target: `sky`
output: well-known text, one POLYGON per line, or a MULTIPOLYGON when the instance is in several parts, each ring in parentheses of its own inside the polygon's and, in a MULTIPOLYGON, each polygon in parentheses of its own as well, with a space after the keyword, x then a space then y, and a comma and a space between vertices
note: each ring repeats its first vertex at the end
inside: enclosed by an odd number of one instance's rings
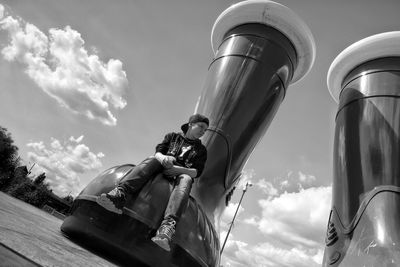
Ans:
MULTIPOLYGON (((33 176, 45 171, 48 182, 55 193, 61 196, 76 195, 100 172, 112 166, 128 163, 136 164, 154 152, 154 147, 167 132, 177 131, 193 112, 207 76, 208 68, 214 56, 211 46, 211 29, 219 14, 238 0, 172 0, 168 1, 130 0, 68 0, 0 0, 0 126, 7 128, 19 149, 22 163, 31 168, 33 176)), ((220 221, 222 231, 220 237, 223 242, 242 193, 241 186, 248 181, 252 182, 244 197, 224 250, 221 262, 222 266, 321 266, 326 226, 331 203, 333 140, 337 105, 327 89, 326 76, 333 59, 346 47, 363 38, 383 32, 399 30, 400 24, 398 17, 400 2, 396 0, 282 0, 278 2, 292 9, 308 25, 314 37, 316 46, 316 60, 310 72, 300 81, 289 86, 287 94, 266 134, 259 143, 246 164, 242 181, 220 221)))

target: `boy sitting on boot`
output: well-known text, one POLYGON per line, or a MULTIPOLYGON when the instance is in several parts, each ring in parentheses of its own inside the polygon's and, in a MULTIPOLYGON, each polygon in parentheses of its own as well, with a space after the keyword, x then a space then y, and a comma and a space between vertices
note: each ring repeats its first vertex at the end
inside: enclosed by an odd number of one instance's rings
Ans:
POLYGON ((122 210, 126 201, 126 194, 134 194, 140 191, 147 182, 161 172, 166 176, 174 179, 174 187, 169 199, 164 215, 164 218, 156 234, 151 240, 168 252, 170 249, 170 243, 175 232, 175 228, 188 202, 189 196, 194 179, 200 176, 204 168, 205 163, 207 159, 207 151, 205 147, 201 142, 199 138, 203 136, 209 125, 209 119, 204 116, 199 114, 195 114, 190 117, 188 122, 181 126, 182 133, 171 132, 167 134, 162 142, 156 146, 156 151, 155 155, 146 159, 132 170, 123 180, 118 186, 109 192, 101 194, 96 200, 97 203, 108 210, 118 214, 122 214, 122 210))

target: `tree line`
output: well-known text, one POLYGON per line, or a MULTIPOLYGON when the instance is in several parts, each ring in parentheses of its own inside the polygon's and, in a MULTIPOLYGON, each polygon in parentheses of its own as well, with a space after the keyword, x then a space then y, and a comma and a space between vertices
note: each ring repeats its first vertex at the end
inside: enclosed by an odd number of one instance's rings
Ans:
MULTIPOLYGON (((37 207, 42 208, 49 200, 52 194, 52 190, 50 189, 49 184, 45 182, 46 176, 44 172, 33 179, 28 178, 29 172, 26 166, 21 166, 20 158, 18 154, 18 147, 15 145, 11 135, 6 128, 0 126, 0 190, 12 196, 37 207)), ((73 199, 70 195, 63 198, 67 202, 72 203, 73 199)), ((65 213, 69 211, 63 210, 62 213, 65 213)))

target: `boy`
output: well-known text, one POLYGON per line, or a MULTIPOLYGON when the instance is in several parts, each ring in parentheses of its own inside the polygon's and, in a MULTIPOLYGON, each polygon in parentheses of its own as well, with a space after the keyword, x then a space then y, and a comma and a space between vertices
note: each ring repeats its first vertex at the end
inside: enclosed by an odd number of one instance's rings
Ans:
POLYGON ((182 133, 178 133, 172 132, 167 134, 162 142, 156 146, 156 151, 155 155, 146 159, 134 168, 132 172, 128 174, 118 186, 106 194, 104 193, 97 198, 96 202, 104 208, 117 214, 121 214, 126 200, 126 194, 133 194, 139 191, 145 184, 149 180, 161 172, 168 177, 174 178, 174 188, 171 194, 164 214, 164 218, 155 236, 151 240, 164 249, 170 251, 170 243, 175 232, 175 227, 181 216, 187 204, 193 181, 193 179, 200 176, 204 168, 205 163, 207 159, 207 151, 205 147, 198 138, 203 136, 209 125, 209 118, 199 114, 194 114, 189 118, 188 122, 181 126, 182 133))

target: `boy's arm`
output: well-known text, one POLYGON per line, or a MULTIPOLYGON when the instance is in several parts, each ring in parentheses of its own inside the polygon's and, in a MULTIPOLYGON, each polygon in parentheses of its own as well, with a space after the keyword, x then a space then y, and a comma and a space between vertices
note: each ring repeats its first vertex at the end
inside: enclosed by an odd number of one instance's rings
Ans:
POLYGON ((191 168, 187 168, 175 165, 171 168, 167 170, 164 170, 164 174, 168 176, 174 176, 182 174, 186 174, 193 178, 196 178, 201 175, 204 168, 205 163, 207 159, 207 151, 205 147, 201 146, 199 149, 199 154, 197 158, 191 168))
POLYGON ((195 178, 197 175, 197 170, 193 168, 187 168, 175 165, 170 168, 165 170, 164 171, 163 173, 168 176, 176 176, 182 174, 186 174, 193 178, 195 178))
POLYGON ((162 142, 156 146, 156 150, 155 157, 163 166, 165 168, 171 168, 176 160, 175 157, 165 155, 167 154, 170 143, 174 135, 174 133, 170 133, 166 134, 162 142))
POLYGON ((175 157, 171 156, 169 156, 165 155, 160 152, 156 152, 155 157, 163 166, 164 168, 168 169, 172 167, 173 167, 175 161, 176 161, 175 157))

